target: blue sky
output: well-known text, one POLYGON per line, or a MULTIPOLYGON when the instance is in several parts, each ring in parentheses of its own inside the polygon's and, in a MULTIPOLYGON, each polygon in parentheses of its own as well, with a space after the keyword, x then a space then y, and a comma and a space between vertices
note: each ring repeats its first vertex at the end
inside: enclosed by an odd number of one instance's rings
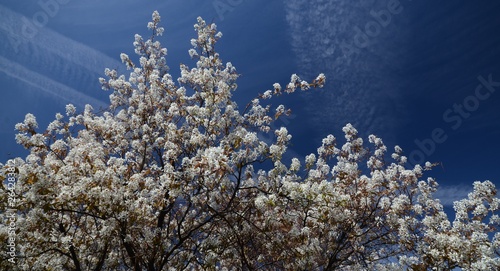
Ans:
POLYGON ((280 98, 294 110, 291 118, 282 121, 294 136, 291 149, 293 155, 303 156, 315 150, 323 137, 331 133, 342 139, 341 127, 350 121, 364 137, 372 133, 382 137, 391 150, 397 143, 416 161, 423 159, 443 164, 431 172, 442 186, 441 194, 446 205, 469 192, 475 180, 490 180, 500 186, 500 108, 500 90, 492 93, 479 78, 500 83, 500 3, 492 0, 478 2, 466 1, 402 1, 293 0, 289 1, 235 0, 134 1, 130 0, 97 1, 55 0, 25 1, 5 0, 0 3, 0 90, 3 102, 0 108, 0 160, 4 161, 15 156, 25 156, 25 152, 14 142, 14 125, 23 120, 26 113, 34 113, 43 129, 57 112, 64 112, 64 105, 71 102, 79 108, 90 102, 95 108, 106 106, 108 93, 101 90, 98 81, 106 67, 123 69, 118 59, 121 52, 133 55, 133 34, 148 35, 147 24, 154 9, 160 12, 165 33, 161 41, 168 49, 168 63, 174 76, 178 74, 179 62, 191 64, 187 51, 190 47, 190 40, 195 34, 192 27, 198 15, 216 23, 224 35, 218 48, 223 60, 232 62, 241 74, 235 98, 241 107, 252 98, 270 88, 274 82, 287 83, 292 72, 310 80, 323 71, 327 77, 327 86, 321 90, 280 98))

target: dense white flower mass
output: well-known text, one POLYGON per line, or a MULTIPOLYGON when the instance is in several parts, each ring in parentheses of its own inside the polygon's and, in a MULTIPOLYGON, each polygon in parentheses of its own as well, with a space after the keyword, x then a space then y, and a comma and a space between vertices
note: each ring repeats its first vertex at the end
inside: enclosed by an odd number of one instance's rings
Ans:
POLYGON ((238 72, 230 62, 224 63, 214 47, 222 35, 213 23, 209 24, 199 17, 194 27, 197 34, 188 52, 194 62, 191 66, 180 64, 180 78, 173 79, 166 64, 167 51, 156 38, 165 31, 159 26, 160 16, 156 10, 147 26, 153 33, 148 40, 137 34, 133 43, 140 63, 134 63, 126 53, 119 56, 131 74, 119 75, 116 70, 105 69, 106 79, 100 78, 103 90, 110 91, 110 107, 102 112, 96 112, 89 104, 80 112, 71 104, 66 106, 66 117, 59 113, 44 131, 40 131, 35 116, 27 114, 23 123, 17 125, 16 141, 31 152, 25 159, 17 158, 11 163, 1 164, 3 180, 16 166, 15 206, 10 206, 9 199, 13 194, 6 185, 0 192, 1 218, 9 222, 7 209, 16 208, 15 229, 5 222, 0 225, 0 238, 6 245, 15 232, 16 263, 12 264, 7 249, 0 252, 0 270, 357 270, 481 270, 500 270, 499 200, 495 186, 490 181, 476 182, 468 198, 455 202, 455 220, 449 220, 439 200, 433 197, 438 185, 434 178, 424 177, 434 164, 409 166, 402 148, 396 146, 392 155, 379 137, 371 134, 366 141, 358 136, 358 131, 349 123, 343 129, 344 137, 326 136, 315 152, 303 157, 283 158, 293 138, 286 127, 276 128, 275 121, 290 112, 284 105, 270 106, 268 99, 277 99, 279 95, 323 87, 326 80, 323 73, 309 83, 295 74, 283 85, 276 83, 241 109, 231 98, 237 87, 238 72), (270 140, 261 140, 260 133, 268 133, 270 140))

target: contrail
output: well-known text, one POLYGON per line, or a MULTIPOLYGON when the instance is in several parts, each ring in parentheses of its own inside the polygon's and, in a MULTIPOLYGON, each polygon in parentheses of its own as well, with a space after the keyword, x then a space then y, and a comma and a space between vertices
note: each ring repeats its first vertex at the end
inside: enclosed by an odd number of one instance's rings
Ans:
MULTIPOLYGON (((0 6, 0 29, 4 30, 9 34, 21 41, 32 43, 45 49, 50 52, 78 65, 82 66, 90 71, 102 74, 106 67, 120 67, 124 66, 121 62, 106 55, 86 45, 68 38, 45 27, 37 28, 37 34, 32 37, 25 37, 22 33, 22 27, 27 19, 29 21, 31 20, 1 5, 0 6)), ((22 54, 24 52, 18 52, 22 54)))
POLYGON ((36 72, 30 70, 21 65, 0 56, 0 70, 10 76, 30 85, 38 88, 65 101, 72 103, 78 106, 82 109, 85 104, 92 104, 96 109, 101 108, 106 108, 107 104, 100 100, 81 93, 74 89, 53 80, 36 72))
POLYGON ((98 87, 97 80, 97 75, 102 75, 105 67, 115 68, 123 66, 120 62, 90 47, 59 34, 45 27, 37 27, 32 24, 31 19, 0 5, 0 32, 8 37, 1 42, 0 69, 9 75, 66 101, 81 105, 87 103, 104 107, 106 104, 99 100, 74 89, 68 85, 77 86, 82 89, 90 89, 98 87), (30 35, 26 35, 26 25, 31 25, 35 33, 30 35), (95 82, 90 78, 95 77, 95 82), (61 79, 55 78, 57 76, 61 79))

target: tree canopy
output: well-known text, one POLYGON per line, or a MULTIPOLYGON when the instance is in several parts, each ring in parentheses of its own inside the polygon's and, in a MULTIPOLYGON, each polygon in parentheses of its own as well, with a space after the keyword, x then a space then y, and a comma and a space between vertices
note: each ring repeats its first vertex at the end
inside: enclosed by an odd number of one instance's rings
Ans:
POLYGON ((267 99, 279 99, 280 95, 323 87, 326 79, 323 74, 308 82, 294 74, 284 87, 277 83, 240 109, 233 99, 238 73, 230 62, 224 63, 214 46, 222 36, 213 23, 208 24, 200 17, 194 27, 197 35, 191 42, 190 56, 195 62, 194 68, 180 64, 180 76, 175 82, 166 63, 167 50, 157 40, 164 30, 160 25, 160 16, 156 10, 147 26, 153 34, 147 40, 136 34, 134 44, 138 63, 124 53, 120 58, 130 71, 128 77, 106 68, 107 79, 100 79, 103 89, 111 92, 109 109, 95 110, 88 104, 83 110, 67 104, 65 115, 58 113, 45 130, 39 129, 35 116, 27 114, 24 122, 17 125, 16 141, 30 151, 26 159, 16 158, 1 165, 4 185, 0 191, 0 214, 5 222, 0 225, 0 240, 11 245, 0 252, 1 270, 339 270, 451 270, 457 267, 467 270, 500 270, 499 199, 492 181, 476 182, 468 198, 455 202, 455 219, 450 220, 433 194, 439 186, 434 179, 424 177, 434 164, 410 165, 401 148, 397 146, 390 153, 380 138, 371 134, 365 142, 350 123, 343 128, 344 139, 328 135, 315 151, 303 158, 283 159, 292 137, 286 127, 275 127, 276 120, 291 112, 283 104, 272 108, 267 99), (263 133, 272 135, 272 140, 261 139, 263 133))

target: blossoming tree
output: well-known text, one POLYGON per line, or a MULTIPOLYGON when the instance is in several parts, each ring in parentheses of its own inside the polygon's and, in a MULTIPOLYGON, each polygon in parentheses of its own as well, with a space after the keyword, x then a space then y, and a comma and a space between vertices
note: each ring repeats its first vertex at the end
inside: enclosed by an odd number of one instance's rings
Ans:
MULTIPOLYGON (((196 61, 196 67, 180 66, 181 76, 174 82, 166 63, 167 50, 156 39, 163 33, 158 12, 154 12, 148 27, 154 34, 147 40, 136 34, 134 45, 140 59, 138 65, 123 53, 120 58, 131 71, 128 77, 106 68, 107 79, 100 79, 104 89, 110 91, 110 107, 99 114, 89 104, 80 112, 71 104, 66 106, 66 117, 59 113, 44 131, 40 131, 34 116, 30 114, 17 127, 16 141, 31 152, 25 159, 17 158, 1 166, 5 174, 15 169, 18 175, 16 185, 15 260, 3 248, 0 254, 1 270, 247 270, 451 270, 457 267, 467 270, 498 270, 500 266, 499 200, 492 182, 476 182, 468 198, 455 203, 456 218, 450 222, 438 200, 432 197, 438 186, 432 178, 422 180, 425 171, 433 166, 429 163, 410 167, 401 149, 397 145, 391 156, 380 138, 371 135, 367 145, 350 124, 344 126, 345 142, 340 146, 333 135, 326 136, 318 150, 303 159, 294 158, 288 163, 283 158, 292 137, 285 127, 274 129, 273 121, 291 112, 282 105, 272 108, 265 101, 285 93, 322 87, 325 82, 323 73, 310 82, 303 81, 295 74, 284 88, 278 83, 241 109, 232 99, 238 75, 231 63, 224 63, 214 46, 222 36, 214 24, 208 24, 200 17, 194 27, 198 37, 191 40, 190 56, 196 61), (258 136, 268 132, 274 139, 270 142, 258 136)), ((0 192, 1 217, 6 222, 9 192, 5 186, 0 192)), ((7 244, 12 230, 4 222, 0 227, 0 239, 7 244)))

